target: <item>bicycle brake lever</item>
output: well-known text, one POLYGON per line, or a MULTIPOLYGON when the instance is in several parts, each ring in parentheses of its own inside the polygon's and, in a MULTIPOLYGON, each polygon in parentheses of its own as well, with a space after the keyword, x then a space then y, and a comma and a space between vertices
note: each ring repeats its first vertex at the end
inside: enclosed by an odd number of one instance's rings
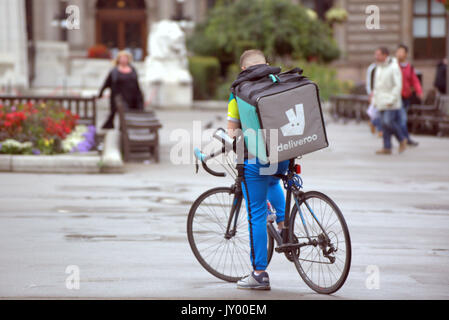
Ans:
POLYGON ((199 168, 198 160, 196 160, 195 163, 196 172, 194 173, 198 174, 199 168))

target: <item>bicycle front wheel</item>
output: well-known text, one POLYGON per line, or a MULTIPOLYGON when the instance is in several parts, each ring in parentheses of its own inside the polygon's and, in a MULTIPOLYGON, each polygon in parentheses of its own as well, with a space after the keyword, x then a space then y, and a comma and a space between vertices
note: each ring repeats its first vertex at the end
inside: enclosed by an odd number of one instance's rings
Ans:
POLYGON ((292 250, 291 252, 295 266, 302 278, 309 287, 318 293, 323 294, 332 294, 341 288, 346 280, 349 273, 351 261, 351 241, 347 225, 343 216, 337 205, 327 196, 318 192, 312 191, 304 194, 303 200, 300 204, 299 211, 296 203, 292 210, 289 232, 290 238, 293 242, 302 243, 308 243, 308 245, 300 247, 300 250, 292 250))
MULTIPOLYGON (((252 271, 250 256, 249 234, 246 207, 242 204, 243 200, 239 199, 241 195, 236 197, 231 188, 222 187, 212 189, 202 194, 193 204, 188 215, 187 226, 187 233, 190 246, 195 256, 202 266, 210 273, 216 277, 225 281, 232 282, 236 282, 252 271), (234 201, 238 204, 239 208, 236 208, 238 213, 230 217, 234 201), (229 222, 231 234, 226 234, 229 222)), ((268 237, 268 263, 272 257, 274 244, 273 238, 268 237)))

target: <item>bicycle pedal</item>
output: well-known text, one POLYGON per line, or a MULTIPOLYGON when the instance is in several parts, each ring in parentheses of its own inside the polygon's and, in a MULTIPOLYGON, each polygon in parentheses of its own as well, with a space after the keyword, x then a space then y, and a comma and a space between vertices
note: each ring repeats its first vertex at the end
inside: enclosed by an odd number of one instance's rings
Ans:
POLYGON ((290 246, 293 244, 287 243, 285 244, 280 245, 276 247, 275 246, 275 251, 279 253, 284 252, 288 249, 292 247, 290 246))

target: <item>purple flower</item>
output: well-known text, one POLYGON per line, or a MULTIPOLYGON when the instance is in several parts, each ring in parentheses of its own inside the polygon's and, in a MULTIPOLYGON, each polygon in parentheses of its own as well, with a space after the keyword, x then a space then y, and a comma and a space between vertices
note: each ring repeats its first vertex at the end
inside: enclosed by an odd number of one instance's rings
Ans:
POLYGON ((2 144, 0 142, 0 152, 2 148, 2 144))
POLYGON ((91 147, 91 146, 89 142, 85 140, 78 144, 78 146, 76 148, 78 152, 82 152, 81 153, 90 151, 91 147))
POLYGON ((16 107, 14 106, 12 106, 10 110, 13 112, 15 112, 16 111, 16 107))
POLYGON ((92 145, 92 148, 95 144, 95 131, 96 131, 94 126, 89 126, 88 129, 89 130, 85 133, 83 135, 88 142, 92 145))
POLYGON ((40 155, 41 153, 42 152, 38 149, 32 149, 32 154, 35 155, 40 155))

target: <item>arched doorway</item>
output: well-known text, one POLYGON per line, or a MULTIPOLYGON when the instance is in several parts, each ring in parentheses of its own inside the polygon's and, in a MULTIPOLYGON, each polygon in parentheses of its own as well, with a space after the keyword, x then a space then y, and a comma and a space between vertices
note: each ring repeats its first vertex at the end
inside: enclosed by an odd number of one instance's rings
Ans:
POLYGON ((136 61, 142 61, 146 55, 147 27, 147 17, 145 0, 98 0, 96 7, 96 43, 104 45, 108 47, 114 57, 119 50, 127 49, 132 53, 136 61))

